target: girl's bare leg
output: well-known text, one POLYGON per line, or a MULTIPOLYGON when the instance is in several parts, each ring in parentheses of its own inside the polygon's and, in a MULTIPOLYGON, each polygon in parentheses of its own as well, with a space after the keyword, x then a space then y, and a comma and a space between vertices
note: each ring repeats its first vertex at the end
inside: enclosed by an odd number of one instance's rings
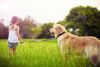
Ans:
POLYGON ((16 52, 16 48, 13 48, 13 53, 15 56, 16 52))
POLYGON ((9 56, 11 57, 13 54, 13 48, 9 48, 9 56))

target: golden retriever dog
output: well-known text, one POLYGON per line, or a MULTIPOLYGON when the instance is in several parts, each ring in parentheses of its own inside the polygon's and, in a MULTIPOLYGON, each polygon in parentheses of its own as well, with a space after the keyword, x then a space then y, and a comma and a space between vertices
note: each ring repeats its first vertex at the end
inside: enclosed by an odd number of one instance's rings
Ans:
POLYGON ((81 37, 80 35, 80 37, 67 32, 64 26, 63 26, 59 24, 57 24, 53 25, 53 26, 50 30, 51 33, 54 34, 55 38, 57 38, 58 44, 59 47, 62 54, 63 54, 67 53, 65 52, 68 47, 70 50, 73 49, 77 52, 80 53, 84 52, 85 54, 91 61, 95 66, 99 64, 100 62, 100 40, 95 37, 91 36, 85 36, 81 37))

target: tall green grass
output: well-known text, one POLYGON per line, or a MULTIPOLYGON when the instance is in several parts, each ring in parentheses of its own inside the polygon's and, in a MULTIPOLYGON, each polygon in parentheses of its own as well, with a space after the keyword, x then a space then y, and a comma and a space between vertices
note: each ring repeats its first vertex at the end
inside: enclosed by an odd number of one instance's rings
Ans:
POLYGON ((57 46, 57 41, 55 40, 38 40, 32 41, 31 39, 31 41, 28 39, 24 40, 25 43, 21 44, 17 47, 16 55, 14 57, 13 55, 11 59, 9 56, 8 51, 8 47, 7 40, 0 40, 0 67, 86 67, 86 66, 88 67, 92 67, 91 63, 86 59, 82 56, 72 55, 69 56, 65 63, 64 59, 63 61, 62 55, 61 55, 58 47, 57 46))

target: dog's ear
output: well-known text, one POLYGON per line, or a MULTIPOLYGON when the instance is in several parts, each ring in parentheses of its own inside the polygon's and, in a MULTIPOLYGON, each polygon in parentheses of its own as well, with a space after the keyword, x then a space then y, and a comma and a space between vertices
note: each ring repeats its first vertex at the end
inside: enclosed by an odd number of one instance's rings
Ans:
POLYGON ((58 26, 55 28, 59 33, 63 31, 62 28, 63 27, 58 26))
POLYGON ((62 28, 58 26, 54 29, 58 30, 62 30, 62 28))
POLYGON ((67 32, 65 27, 61 26, 57 26, 55 29, 59 32, 67 32))
POLYGON ((53 27, 59 32, 67 32, 65 27, 59 24, 55 24, 53 27))

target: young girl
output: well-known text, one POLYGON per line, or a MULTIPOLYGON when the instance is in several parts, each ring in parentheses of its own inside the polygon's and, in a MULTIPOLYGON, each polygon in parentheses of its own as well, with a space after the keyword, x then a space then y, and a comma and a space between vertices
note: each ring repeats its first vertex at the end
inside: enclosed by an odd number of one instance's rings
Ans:
POLYGON ((19 33, 19 28, 18 24, 19 22, 19 18, 17 16, 13 16, 11 22, 10 26, 9 24, 9 29, 8 42, 9 52, 10 56, 15 54, 16 50, 16 48, 18 45, 19 39, 21 43, 22 40, 21 37, 19 33))

